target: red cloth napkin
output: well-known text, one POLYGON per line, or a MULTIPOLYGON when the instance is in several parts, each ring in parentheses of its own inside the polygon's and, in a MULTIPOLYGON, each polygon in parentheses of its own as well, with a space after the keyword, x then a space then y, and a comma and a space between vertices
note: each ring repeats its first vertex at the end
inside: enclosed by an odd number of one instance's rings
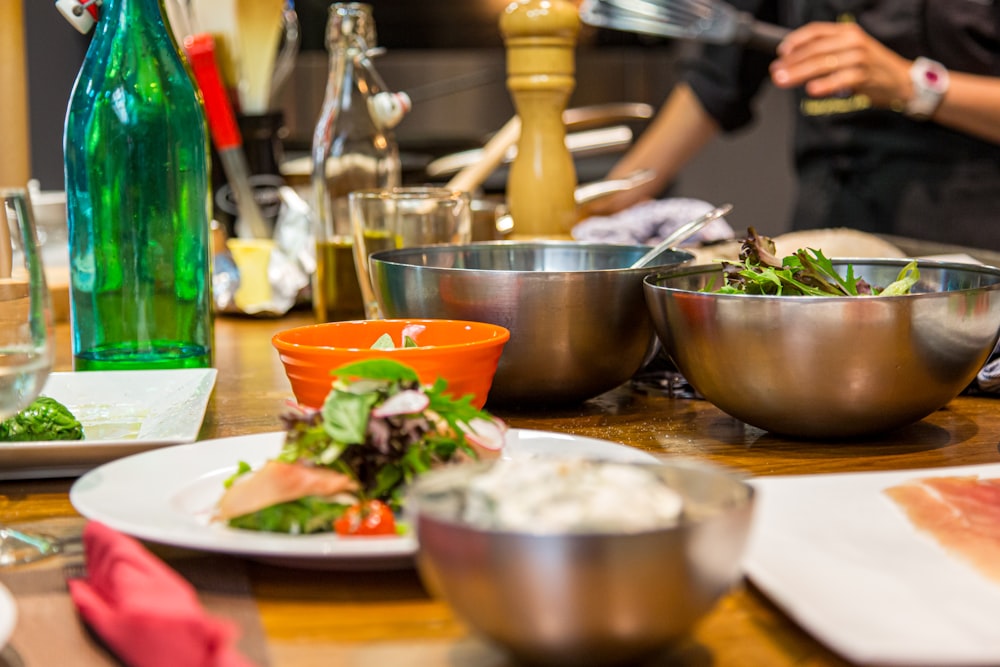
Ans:
POLYGON ((148 551, 137 541, 98 522, 89 522, 82 533, 88 574, 85 579, 73 579, 68 582, 71 597, 84 620, 119 658, 132 667, 253 667, 232 645, 238 633, 236 626, 227 620, 211 616, 202 607, 193 588, 187 581, 148 551))

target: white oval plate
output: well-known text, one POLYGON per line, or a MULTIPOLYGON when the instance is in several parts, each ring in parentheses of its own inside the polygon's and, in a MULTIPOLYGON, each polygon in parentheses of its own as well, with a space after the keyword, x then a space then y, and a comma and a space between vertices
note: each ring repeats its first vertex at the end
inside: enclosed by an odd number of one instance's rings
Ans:
MULTIPOLYGON (((287 566, 317 569, 380 569, 410 566, 417 545, 411 536, 393 537, 342 538, 332 534, 293 535, 237 530, 210 520, 224 483, 242 460, 255 468, 279 453, 285 434, 278 432, 203 441, 145 452, 107 463, 82 476, 70 489, 70 501, 82 515, 140 539, 180 547, 245 556, 287 566)), ((519 429, 509 430, 502 456, 515 458, 545 455, 558 455, 643 463, 656 462, 656 458, 638 449, 607 441, 567 434, 519 429)))

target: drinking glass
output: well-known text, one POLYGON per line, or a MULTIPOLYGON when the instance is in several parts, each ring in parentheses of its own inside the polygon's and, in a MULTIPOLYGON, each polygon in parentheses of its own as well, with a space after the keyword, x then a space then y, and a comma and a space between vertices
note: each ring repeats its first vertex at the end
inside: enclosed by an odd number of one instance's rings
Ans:
MULTIPOLYGON (((47 288, 34 221, 26 191, 19 189, 0 189, 0 419, 9 418, 28 405, 38 396, 46 381, 53 362, 52 317, 49 292, 47 288)), ((58 550, 58 545, 45 536, 26 533, 0 524, 0 565, 25 563, 51 555, 58 550)))
POLYGON ((368 320, 381 318, 375 290, 370 278, 368 257, 374 252, 382 250, 438 244, 465 244, 471 241, 471 202, 469 193, 430 187, 401 187, 384 190, 360 190, 349 193, 349 207, 354 241, 353 246, 356 271, 368 320))

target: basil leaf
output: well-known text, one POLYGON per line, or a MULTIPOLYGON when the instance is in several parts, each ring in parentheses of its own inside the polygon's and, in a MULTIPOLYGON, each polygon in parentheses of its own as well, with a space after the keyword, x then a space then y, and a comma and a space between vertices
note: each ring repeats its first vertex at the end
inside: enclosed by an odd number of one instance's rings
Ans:
POLYGON ((323 427, 327 434, 336 442, 347 445, 365 443, 370 411, 379 398, 377 393, 357 394, 337 389, 333 389, 325 401, 322 409, 323 427))
POLYGON ((370 359, 342 365, 331 372, 333 376, 347 379, 356 378, 393 381, 408 381, 419 382, 419 377, 414 369, 397 361, 386 359, 370 359))

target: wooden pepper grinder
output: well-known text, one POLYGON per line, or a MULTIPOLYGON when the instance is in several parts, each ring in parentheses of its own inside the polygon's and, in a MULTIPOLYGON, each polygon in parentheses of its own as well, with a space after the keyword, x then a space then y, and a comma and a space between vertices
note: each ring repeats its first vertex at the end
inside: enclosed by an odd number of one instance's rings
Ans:
POLYGON ((576 7, 566 0, 516 0, 507 6, 500 18, 500 26, 507 52, 507 86, 512 95, 521 125, 517 156, 510 169, 507 186, 507 198, 515 225, 514 231, 517 237, 569 238, 569 232, 577 220, 574 192, 577 182, 573 159, 566 145, 566 130, 562 115, 575 85, 575 48, 580 22, 576 7))

